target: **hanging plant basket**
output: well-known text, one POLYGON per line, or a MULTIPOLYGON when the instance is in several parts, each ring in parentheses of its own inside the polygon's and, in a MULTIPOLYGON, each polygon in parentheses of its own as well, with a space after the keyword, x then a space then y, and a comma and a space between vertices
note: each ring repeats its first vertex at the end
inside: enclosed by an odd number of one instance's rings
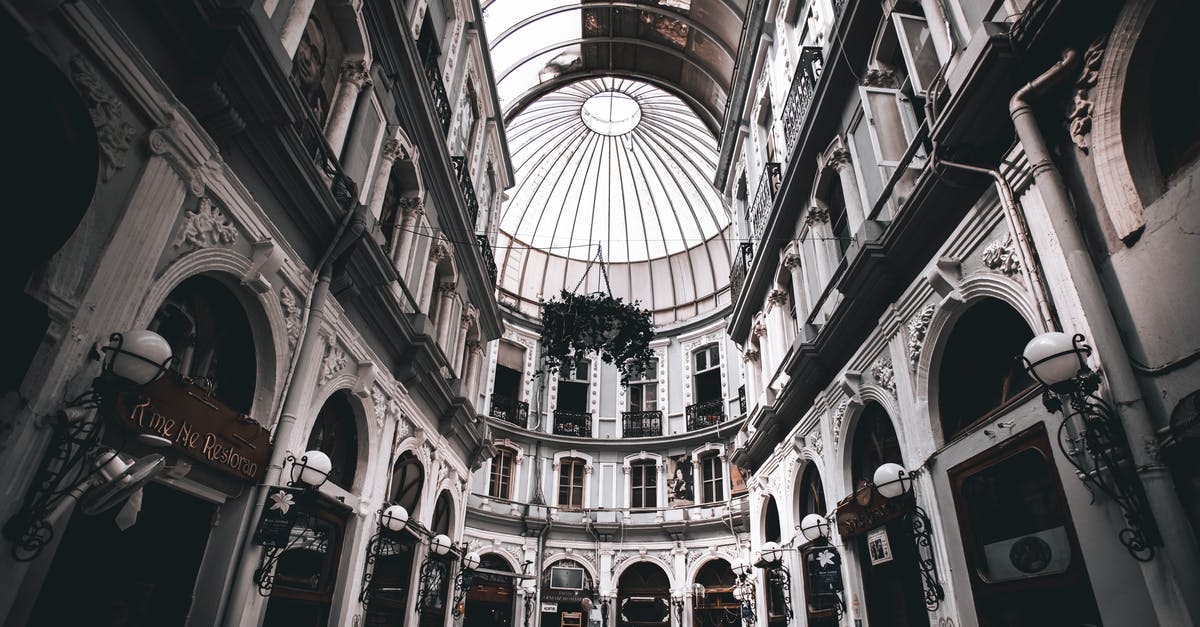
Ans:
POLYGON ((654 336, 650 310, 639 308, 637 301, 631 304, 602 292, 580 295, 563 290, 557 300, 541 301, 542 321, 541 341, 543 365, 536 374, 557 372, 561 365, 575 360, 590 352, 595 352, 603 361, 616 365, 622 375, 622 384, 632 375, 646 368, 654 355, 649 345, 654 336))

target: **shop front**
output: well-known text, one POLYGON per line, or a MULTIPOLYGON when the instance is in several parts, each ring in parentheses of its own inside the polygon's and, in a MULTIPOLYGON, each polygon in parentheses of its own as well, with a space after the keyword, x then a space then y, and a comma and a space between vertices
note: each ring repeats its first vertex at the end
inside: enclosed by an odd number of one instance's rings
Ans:
POLYGON ((592 596, 595 586, 590 573, 579 562, 567 559, 555 562, 545 569, 542 575, 540 601, 541 627, 580 627, 587 624, 588 616, 592 603, 592 596))

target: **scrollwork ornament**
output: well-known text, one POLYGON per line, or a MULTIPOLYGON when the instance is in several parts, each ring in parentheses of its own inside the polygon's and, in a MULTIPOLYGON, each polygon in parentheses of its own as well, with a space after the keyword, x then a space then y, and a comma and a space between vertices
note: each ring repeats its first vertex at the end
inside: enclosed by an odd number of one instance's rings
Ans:
POLYGON ((1080 77, 1076 82, 1071 109, 1068 114, 1068 125, 1072 141, 1086 153, 1090 146, 1088 136, 1092 127, 1093 105, 1089 91, 1098 83, 1100 67, 1107 44, 1107 34, 1102 34, 1088 47, 1083 56, 1083 67, 1080 77))
POLYGON ((195 249, 205 248, 218 245, 229 245, 235 243, 239 237, 237 229, 221 210, 219 206, 206 196, 200 199, 196 209, 185 214, 182 227, 179 235, 174 243, 175 249, 187 245, 195 249))
POLYGON ((1020 261, 1016 251, 1011 233, 1007 233, 1005 237, 997 240, 988 245, 981 254, 983 264, 991 270, 998 271, 1007 276, 1012 276, 1020 270, 1020 261))
POLYGON ((81 55, 75 55, 70 60, 71 76, 88 105, 90 116, 96 129, 99 148, 102 156, 101 182, 108 182, 118 171, 127 165, 126 154, 131 146, 136 131, 134 127, 126 121, 123 104, 103 83, 96 69, 81 55))

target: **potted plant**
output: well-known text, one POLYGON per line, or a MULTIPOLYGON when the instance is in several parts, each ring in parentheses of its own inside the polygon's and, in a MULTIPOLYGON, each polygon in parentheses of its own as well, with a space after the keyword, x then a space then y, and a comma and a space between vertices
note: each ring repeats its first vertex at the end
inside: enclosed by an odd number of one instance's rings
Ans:
POLYGON ((616 365, 622 376, 622 383, 628 382, 630 376, 647 367, 654 354, 648 345, 654 336, 650 311, 639 307, 637 302, 629 303, 600 291, 582 295, 563 290, 557 299, 541 302, 542 319, 541 338, 543 365, 536 374, 557 372, 563 363, 570 362, 587 353, 594 352, 604 361, 616 365))

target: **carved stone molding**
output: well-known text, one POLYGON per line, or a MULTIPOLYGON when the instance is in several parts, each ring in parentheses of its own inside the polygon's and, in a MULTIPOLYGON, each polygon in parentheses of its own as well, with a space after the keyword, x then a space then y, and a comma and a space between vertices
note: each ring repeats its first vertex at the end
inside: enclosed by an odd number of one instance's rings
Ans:
POLYGON ((324 359, 319 384, 323 385, 332 379, 345 369, 349 361, 348 355, 341 347, 335 339, 331 338, 324 359))
POLYGON ((869 87, 874 87, 893 88, 897 87, 895 76, 892 70, 876 68, 869 70, 862 79, 862 85, 869 87))
POLYGON ((389 138, 383 144, 381 154, 382 159, 393 162, 397 160, 409 160, 409 155, 403 145, 397 139, 389 138))
POLYGON ((842 430, 842 426, 844 418, 850 403, 850 399, 844 399, 839 403, 834 412, 831 431, 833 444, 836 450, 842 430))
POLYGON ((767 301, 773 305, 783 305, 787 303, 788 299, 788 294, 785 290, 779 289, 773 289, 768 295, 767 301))
POLYGON ((71 78, 80 91, 88 105, 90 116, 97 132, 98 145, 102 157, 101 182, 107 182, 121 169, 127 165, 126 156, 136 132, 135 128, 126 121, 124 106, 120 101, 104 84, 94 66, 81 55, 75 55, 70 60, 71 78))
POLYGON ((981 252, 982 263, 991 270, 998 271, 1007 276, 1012 276, 1020 270, 1020 262, 1011 233, 1007 233, 1005 237, 996 240, 991 243, 981 252))
POLYGON ((805 224, 811 228, 814 224, 828 223, 829 219, 829 211, 824 208, 814 206, 810 208, 805 217, 805 224))
POLYGON ((823 455, 823 444, 822 437, 818 429, 808 436, 809 447, 819 455, 823 455))
POLYGON ((842 167, 851 165, 851 154, 846 148, 839 148, 832 151, 830 154, 826 165, 835 169, 839 169, 842 167))
POLYGON ((920 359, 920 355, 935 309, 934 304, 929 304, 919 312, 909 319, 906 326, 908 333, 907 351, 910 369, 915 371, 920 359))
POLYGON ((1093 106, 1090 91, 1097 84, 1100 69, 1108 39, 1108 34, 1102 34, 1089 46, 1083 56, 1083 65, 1080 77, 1076 80, 1072 106, 1068 114, 1068 125, 1072 141, 1086 153, 1090 146, 1088 138, 1092 127, 1093 106))
POLYGON ((205 248, 216 245, 230 245, 237 241, 238 235, 237 229, 214 202, 206 196, 199 200, 197 208, 186 213, 180 233, 174 243, 175 249, 187 245, 194 249, 205 248))
POLYGON ((445 282, 437 284, 437 291, 441 292, 444 294, 453 294, 455 291, 457 286, 456 282, 445 282))
POLYGON ((381 428, 389 412, 388 411, 389 400, 381 388, 377 386, 372 386, 370 393, 371 399, 375 413, 375 419, 377 427, 381 428))
POLYGON ((369 69, 365 60, 354 60, 343 63, 341 70, 341 76, 342 80, 352 83, 359 87, 362 87, 370 82, 370 78, 369 69))
POLYGON ((293 291, 285 285, 280 287, 279 294, 279 301, 284 317, 288 342, 290 347, 294 347, 299 338, 301 330, 301 315, 300 308, 293 291))
POLYGON ((788 253, 783 260, 783 265, 788 268, 798 267, 802 266, 803 260, 801 255, 796 253, 788 253))
POLYGON ((894 367, 891 359, 885 356, 876 360, 871 367, 871 373, 877 384, 893 394, 896 394, 896 385, 894 367))

